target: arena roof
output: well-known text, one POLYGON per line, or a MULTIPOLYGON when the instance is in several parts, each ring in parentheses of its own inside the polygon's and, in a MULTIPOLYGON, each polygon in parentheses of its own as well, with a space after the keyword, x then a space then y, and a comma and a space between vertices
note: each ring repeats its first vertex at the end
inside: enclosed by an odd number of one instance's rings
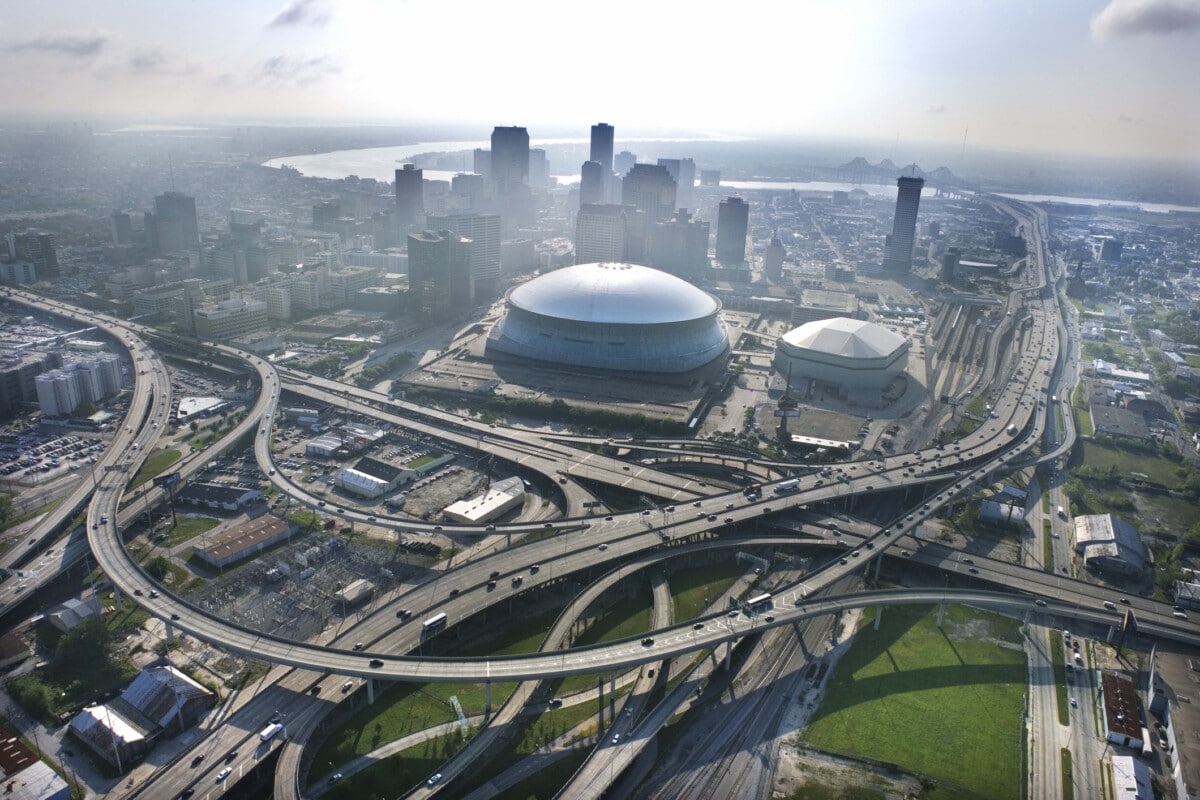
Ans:
POLYGON ((583 322, 619 324, 650 324, 686 321, 705 317, 719 310, 719 302, 710 295, 676 276, 645 266, 623 263, 591 263, 571 266, 544 274, 510 291, 508 297, 509 303, 530 312, 546 316, 583 322))
POLYGON ((905 338, 874 323, 841 317, 806 323, 785 334, 782 339, 790 346, 847 358, 884 358, 892 354, 906 342, 905 338))

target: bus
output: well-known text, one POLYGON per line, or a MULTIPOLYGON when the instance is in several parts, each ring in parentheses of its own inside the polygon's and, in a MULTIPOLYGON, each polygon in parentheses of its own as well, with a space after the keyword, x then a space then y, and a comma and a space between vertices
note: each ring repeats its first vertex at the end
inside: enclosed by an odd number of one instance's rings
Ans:
POLYGON ((421 635, 422 639, 431 637, 441 632, 446 627, 447 619, 447 615, 443 612, 435 615, 429 618, 422 623, 422 631, 421 635))
POLYGON ((262 742, 268 742, 283 730, 283 725, 279 723, 270 723, 260 732, 259 737, 262 742))
POLYGON ((768 612, 773 609, 772 596, 769 592, 753 597, 746 601, 745 606, 751 615, 758 615, 768 612))

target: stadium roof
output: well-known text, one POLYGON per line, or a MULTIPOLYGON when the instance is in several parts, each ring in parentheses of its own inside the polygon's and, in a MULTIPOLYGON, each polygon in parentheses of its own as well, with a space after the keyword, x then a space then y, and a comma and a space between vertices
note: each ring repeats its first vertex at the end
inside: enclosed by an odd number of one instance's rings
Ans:
POLYGON ((842 317, 807 322, 782 336, 782 340, 792 347, 809 350, 847 358, 878 358, 890 356, 906 343, 905 338, 874 323, 842 317))
POLYGON ((583 322, 617 324, 656 324, 685 321, 702 318, 717 312, 721 306, 715 298, 680 278, 646 266, 623 263, 591 263, 566 267, 540 276, 510 291, 507 298, 511 305, 544 316, 583 322))

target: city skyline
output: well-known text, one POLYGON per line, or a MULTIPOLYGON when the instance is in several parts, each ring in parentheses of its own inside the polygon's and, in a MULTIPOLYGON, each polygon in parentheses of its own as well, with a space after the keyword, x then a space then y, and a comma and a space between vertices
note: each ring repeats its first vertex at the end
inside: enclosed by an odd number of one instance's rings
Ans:
POLYGON ((511 8, 471 2, 454 6, 414 3, 391 6, 363 0, 305 0, 188 6, 133 2, 110 8, 71 0, 48 10, 32 4, 9 9, 0 65, 20 78, 0 90, 7 109, 25 119, 116 120, 378 121, 518 124, 528 127, 572 126, 607 118, 628 130, 689 129, 699 134, 842 136, 1008 149, 1195 161, 1200 111, 1195 83, 1184 76, 1200 73, 1200 3, 1195 0, 1113 0, 1109 2, 876 4, 864 2, 777 9, 753 4, 717 17, 705 8, 608 3, 606 18, 636 22, 639 30, 670 29, 680 47, 652 48, 632 65, 613 57, 587 93, 578 92, 572 40, 582 28, 583 15, 535 0, 511 8), (408 95, 404 69, 395 63, 393 42, 403 32, 406 66, 425 77, 473 82, 485 91, 463 95, 422 92, 408 95), (660 85, 671 85, 670 122, 663 119, 660 85), (737 95, 737 111, 717 99, 737 95))

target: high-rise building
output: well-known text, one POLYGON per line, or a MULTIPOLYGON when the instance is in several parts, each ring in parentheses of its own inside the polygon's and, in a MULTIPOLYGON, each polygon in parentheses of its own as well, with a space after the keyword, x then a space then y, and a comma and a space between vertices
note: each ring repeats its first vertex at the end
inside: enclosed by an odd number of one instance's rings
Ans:
POLYGON ((650 224, 670 219, 675 212, 676 183, 665 166, 636 163, 625 176, 622 183, 622 204, 633 206, 645 213, 650 224))
POLYGON ((497 194, 503 196, 517 193, 520 187, 529 185, 530 148, 528 131, 522 127, 506 127, 496 126, 491 134, 491 178, 497 194))
POLYGON ((472 241, 470 257, 472 275, 476 296, 494 291, 499 281, 501 257, 500 253, 501 233, 500 216, 492 214, 450 214, 446 215, 427 215, 427 224, 430 230, 449 231, 472 241))
POLYGON ((410 234, 408 238, 409 270, 409 292, 412 299, 411 310, 428 319, 451 319, 470 312, 474 305, 474 285, 471 262, 472 241, 447 230, 438 232, 428 231, 410 234))
POLYGON ((154 202, 155 209, 153 218, 157 251, 161 253, 168 253, 188 251, 199 247, 199 238, 195 199, 180 192, 170 191, 155 197, 154 202))
POLYGON ((665 167, 676 182, 677 186, 675 203, 676 209, 694 209, 692 202, 693 191, 695 180, 695 165, 693 160, 689 158, 681 158, 675 159, 659 158, 657 161, 658 165, 665 167))
POLYGON ((709 222, 693 221, 689 212, 680 209, 670 221, 659 222, 654 225, 650 246, 650 265, 661 270, 685 279, 695 280, 708 268, 708 248, 710 229, 709 222))
POLYGON ((883 265, 884 271, 899 272, 910 272, 912 264, 912 253, 915 237, 917 216, 924 179, 917 177, 902 177, 897 178, 898 193, 892 233, 886 239, 886 254, 883 265))
POLYGON ((613 159, 613 171, 617 174, 623 176, 627 174, 634 166, 637 162, 637 155, 627 150, 623 150, 616 154, 613 159))
POLYGON ((110 225, 112 240, 114 245, 127 245, 132 244, 133 238, 131 218, 127 212, 118 211, 114 211, 110 218, 110 225))
POLYGON ((742 197, 733 196, 725 199, 719 204, 716 243, 716 260, 723 264, 742 264, 745 260, 745 250, 748 227, 749 205, 742 197))
POLYGON ((451 194, 455 196, 457 208, 468 211, 474 211, 479 209, 486 192, 484 175, 476 173, 460 173, 453 176, 451 182, 451 194))
POLYGON ((626 260, 625 244, 626 210, 624 206, 612 204, 598 204, 596 205, 582 205, 577 215, 575 243, 575 259, 577 264, 599 262, 621 262, 626 260))
POLYGON ((720 170, 710 169, 700 170, 700 185, 704 187, 719 187, 721 174, 720 170))
POLYGON ((607 176, 602 164, 595 161, 587 161, 581 166, 581 179, 579 189, 579 200, 580 206, 601 204, 607 201, 607 176))
POLYGON ((589 160, 600 164, 607 174, 612 172, 614 168, 613 160, 614 152, 614 127, 605 123, 599 123, 591 127, 590 152, 589 160))
POLYGON ((22 411, 24 404, 36 401, 38 397, 36 379, 39 374, 60 367, 62 363, 61 354, 56 351, 45 352, 9 350, 0 355, 0 418, 9 418, 22 411))
MULTIPOLYGON (((769 281, 779 281, 782 276, 782 267, 785 256, 785 249, 780 239, 776 234, 771 240, 764 252, 763 261, 763 274, 769 281)), ((720 239, 720 232, 718 227, 718 243, 720 239)))
POLYGON ((549 165, 545 150, 540 148, 530 148, 529 153, 529 170, 528 183, 531 188, 538 189, 546 189, 549 185, 549 165))
POLYGON ((480 148, 476 148, 473 152, 473 172, 484 177, 485 181, 490 181, 491 175, 492 155, 490 150, 480 148))
POLYGON ((423 170, 417 168, 412 164, 404 164, 402 169, 395 170, 396 221, 399 226, 409 227, 415 224, 417 217, 424 212, 423 182, 423 170))
POLYGON ((953 283, 956 277, 957 270, 961 257, 961 252, 959 248, 950 246, 942 256, 941 263, 941 278, 944 282, 953 283))
POLYGON ((312 206, 312 217, 313 227, 320 229, 324 229, 337 223, 341 216, 341 204, 336 200, 326 200, 312 206))
POLYGON ((60 276, 55 236, 31 228, 22 233, 10 233, 6 235, 9 258, 32 264, 38 281, 54 280, 60 276))

